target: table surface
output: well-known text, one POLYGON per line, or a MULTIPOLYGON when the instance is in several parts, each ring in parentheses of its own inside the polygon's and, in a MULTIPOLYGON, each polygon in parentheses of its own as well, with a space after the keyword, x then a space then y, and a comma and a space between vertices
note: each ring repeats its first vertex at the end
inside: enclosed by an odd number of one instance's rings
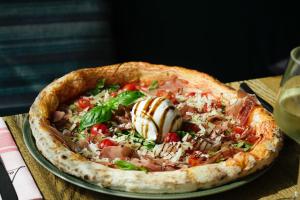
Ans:
MULTIPOLYGON (((299 149, 298 145, 288 138, 285 139, 285 144, 273 166, 263 175, 252 182, 238 188, 222 193, 200 198, 205 200, 212 199, 221 199, 225 200, 238 199, 277 199, 292 196, 296 188, 298 165, 298 161, 299 149)), ((110 199, 125 199, 127 198, 116 197, 103 194, 87 190, 71 184, 55 176, 38 164, 30 154, 25 145, 23 139, 21 127, 26 116, 26 114, 19 114, 21 115, 8 116, 4 118, 15 140, 22 155, 34 178, 39 188, 45 199, 110 199)), ((253 90, 261 97, 273 105, 274 105, 277 92, 279 87, 280 77, 266 77, 268 78, 255 79, 246 81, 253 90)), ((227 83, 234 88, 238 88, 239 82, 227 83)))

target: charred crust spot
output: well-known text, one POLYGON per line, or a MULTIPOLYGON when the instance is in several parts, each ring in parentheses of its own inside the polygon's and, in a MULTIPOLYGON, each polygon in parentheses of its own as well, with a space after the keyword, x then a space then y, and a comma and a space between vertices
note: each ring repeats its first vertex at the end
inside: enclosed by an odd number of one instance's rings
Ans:
POLYGON ((78 168, 74 168, 76 169, 73 171, 78 172, 78 168))
POLYGON ((82 177, 86 180, 89 180, 89 176, 88 175, 84 175, 84 177, 82 177))
POLYGON ((66 155, 62 155, 61 158, 65 160, 67 159, 67 156, 66 155))
POLYGON ((226 173, 225 175, 221 176, 220 179, 221 180, 225 179, 227 177, 226 173))

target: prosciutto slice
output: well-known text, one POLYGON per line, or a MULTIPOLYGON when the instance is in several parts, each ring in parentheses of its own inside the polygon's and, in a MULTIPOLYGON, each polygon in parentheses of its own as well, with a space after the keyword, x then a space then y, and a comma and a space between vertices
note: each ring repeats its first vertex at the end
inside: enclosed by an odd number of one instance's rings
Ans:
POLYGON ((63 119, 66 114, 64 111, 55 111, 53 115, 53 122, 57 122, 63 119))
POLYGON ((126 146, 122 146, 122 145, 120 146, 110 146, 103 148, 101 152, 100 157, 105 158, 109 158, 111 160, 115 160, 113 159, 119 158, 123 160, 130 157, 134 157, 135 155, 135 151, 132 149, 126 146))
POLYGON ((245 126, 252 111, 255 107, 257 105, 259 105, 259 103, 256 98, 255 95, 250 95, 245 93, 241 91, 239 91, 239 96, 243 97, 241 98, 239 98, 236 103, 230 106, 229 105, 227 111, 226 109, 227 114, 231 115, 235 117, 240 121, 240 125, 243 126, 245 126))
POLYGON ((183 106, 183 107, 179 109, 180 112, 183 119, 184 120, 186 121, 191 119, 192 117, 191 115, 187 115, 187 113, 198 113, 198 109, 197 108, 186 105, 183 106))
POLYGON ((178 92, 188 84, 188 81, 181 79, 179 79, 176 75, 172 75, 174 76, 171 76, 169 80, 162 82, 158 85, 160 85, 159 88, 160 90, 164 90, 169 91, 174 93, 178 92))

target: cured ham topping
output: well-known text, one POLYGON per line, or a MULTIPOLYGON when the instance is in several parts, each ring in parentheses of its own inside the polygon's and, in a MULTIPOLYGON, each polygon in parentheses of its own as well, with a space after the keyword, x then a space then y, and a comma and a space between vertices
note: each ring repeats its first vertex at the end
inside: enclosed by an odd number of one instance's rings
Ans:
POLYGON ((107 146, 102 149, 100 155, 101 158, 107 158, 111 160, 117 159, 117 158, 121 159, 125 159, 128 158, 133 157, 135 153, 134 150, 126 146, 107 146))
POLYGON ((254 96, 239 92, 239 98, 234 102, 213 95, 213 91, 205 91, 200 88, 188 88, 188 82, 172 75, 169 80, 164 81, 148 80, 120 85, 106 85, 104 80, 100 80, 95 89, 89 91, 69 105, 62 105, 58 110, 54 112, 51 121, 56 128, 55 135, 68 147, 95 162, 102 163, 107 166, 127 170, 158 171, 167 171, 223 161, 242 151, 251 151, 252 146, 256 144, 261 138, 256 132, 254 127, 247 125, 251 113, 258 104, 254 96))
POLYGON ((239 120, 240 120, 240 125, 242 126, 246 125, 247 122, 250 115, 252 111, 258 103, 254 95, 245 95, 242 97, 244 98, 238 99, 236 103, 228 107, 228 108, 226 112, 228 112, 226 113, 235 117, 239 120))
POLYGON ((242 106, 239 111, 238 114, 237 118, 240 120, 240 124, 243 126, 247 123, 249 116, 251 112, 257 104, 257 102, 255 98, 254 100, 254 96, 252 96, 248 95, 244 100, 242 106))
POLYGON ((66 113, 62 111, 55 111, 53 117, 53 122, 58 122, 58 121, 62 120, 66 113))

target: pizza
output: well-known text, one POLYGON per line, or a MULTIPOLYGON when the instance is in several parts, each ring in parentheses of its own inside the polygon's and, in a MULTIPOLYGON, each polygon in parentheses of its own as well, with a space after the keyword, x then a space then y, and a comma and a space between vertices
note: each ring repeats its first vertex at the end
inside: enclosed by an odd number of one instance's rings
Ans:
POLYGON ((54 81, 40 92, 30 109, 29 120, 37 148, 50 162, 61 170, 98 186, 123 191, 146 193, 178 193, 213 187, 235 180, 255 172, 267 166, 276 158, 282 145, 282 137, 270 113, 263 108, 254 96, 241 91, 237 91, 221 83, 207 74, 180 67, 171 67, 140 62, 129 62, 123 64, 83 69, 72 72, 54 81))

